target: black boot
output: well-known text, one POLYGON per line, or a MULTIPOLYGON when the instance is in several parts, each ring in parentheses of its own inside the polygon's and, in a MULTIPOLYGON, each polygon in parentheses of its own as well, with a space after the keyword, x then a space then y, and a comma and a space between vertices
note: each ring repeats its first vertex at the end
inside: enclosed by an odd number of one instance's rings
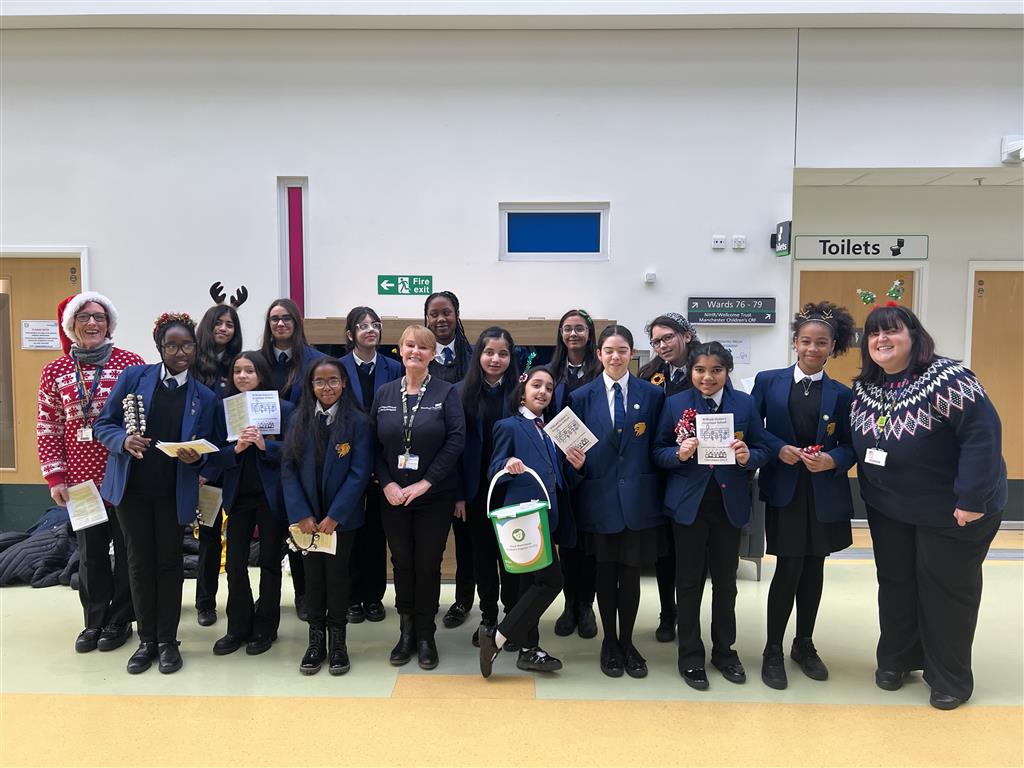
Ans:
POLYGON ((402 666, 410 661, 415 649, 415 633, 413 616, 402 614, 400 617, 400 638, 392 650, 390 656, 390 663, 395 666, 402 666))
POLYGON ((300 663, 300 672, 305 675, 310 675, 318 673, 326 656, 326 632, 324 626, 310 624, 308 629, 309 639, 309 644, 300 663))
POLYGON ((419 667, 426 670, 434 669, 438 666, 439 660, 434 636, 427 638, 418 640, 417 654, 419 667))
POLYGON ((346 642, 346 624, 339 627, 331 627, 329 630, 329 674, 337 676, 345 673, 350 670, 350 665, 346 642))

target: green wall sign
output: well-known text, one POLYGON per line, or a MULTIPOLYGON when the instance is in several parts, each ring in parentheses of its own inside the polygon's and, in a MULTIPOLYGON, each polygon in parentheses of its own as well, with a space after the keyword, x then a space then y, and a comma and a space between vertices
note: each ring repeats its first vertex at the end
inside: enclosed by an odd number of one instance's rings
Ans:
POLYGON ((421 295, 426 296, 433 293, 433 281, 432 276, 416 275, 377 275, 377 289, 378 295, 421 295))

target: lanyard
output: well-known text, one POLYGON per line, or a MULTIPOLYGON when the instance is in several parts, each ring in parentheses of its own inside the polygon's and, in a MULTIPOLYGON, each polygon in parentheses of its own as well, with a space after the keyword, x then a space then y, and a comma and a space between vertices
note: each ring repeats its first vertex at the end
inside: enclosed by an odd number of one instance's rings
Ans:
POLYGON ((411 448, 413 424, 417 413, 422 403, 425 392, 431 377, 427 375, 420 387, 416 404, 412 409, 410 414, 407 399, 407 384, 405 376, 402 378, 400 391, 401 393, 405 456, 409 456, 411 448))
POLYGON ((883 400, 883 411, 876 421, 875 425, 877 429, 875 440, 875 449, 878 449, 880 441, 884 435, 886 428, 889 424, 893 407, 897 398, 895 391, 895 387, 883 390, 882 402, 883 400))
POLYGON ((84 377, 79 362, 75 359, 75 372, 77 389, 80 401, 84 401, 83 410, 83 420, 87 427, 90 423, 90 411, 96 395, 101 379, 103 371, 103 366, 100 366, 95 370, 93 382, 87 399, 84 383, 84 377))

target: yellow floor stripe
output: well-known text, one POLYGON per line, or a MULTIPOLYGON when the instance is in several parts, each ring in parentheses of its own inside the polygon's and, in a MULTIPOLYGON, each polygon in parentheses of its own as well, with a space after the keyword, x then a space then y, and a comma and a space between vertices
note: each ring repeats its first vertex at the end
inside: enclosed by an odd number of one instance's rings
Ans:
POLYGON ((478 699, 533 700, 537 698, 534 680, 526 677, 497 675, 485 681, 481 676, 459 675, 413 675, 399 675, 393 694, 393 698, 413 699, 478 699))
POLYGON ((1021 710, 1017 707, 965 707, 948 714, 927 707, 716 703, 712 702, 498 701, 483 699, 345 699, 93 696, 16 694, 0 699, 0 763, 4 766, 334 766, 338 765, 455 766, 762 766, 1020 766, 1024 758, 1021 710))

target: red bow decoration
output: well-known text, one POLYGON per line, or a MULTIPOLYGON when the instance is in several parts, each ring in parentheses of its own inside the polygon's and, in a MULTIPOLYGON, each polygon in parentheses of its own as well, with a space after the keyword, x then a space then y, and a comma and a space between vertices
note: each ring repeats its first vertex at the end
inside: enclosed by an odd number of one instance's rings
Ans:
POLYGON ((816 456, 820 454, 823 449, 823 445, 815 444, 802 449, 802 452, 811 456, 816 456))
POLYGON ((685 439, 696 436, 695 423, 697 412, 695 408, 689 408, 684 410, 680 418, 675 427, 675 432, 677 437, 676 442, 680 446, 685 439))

